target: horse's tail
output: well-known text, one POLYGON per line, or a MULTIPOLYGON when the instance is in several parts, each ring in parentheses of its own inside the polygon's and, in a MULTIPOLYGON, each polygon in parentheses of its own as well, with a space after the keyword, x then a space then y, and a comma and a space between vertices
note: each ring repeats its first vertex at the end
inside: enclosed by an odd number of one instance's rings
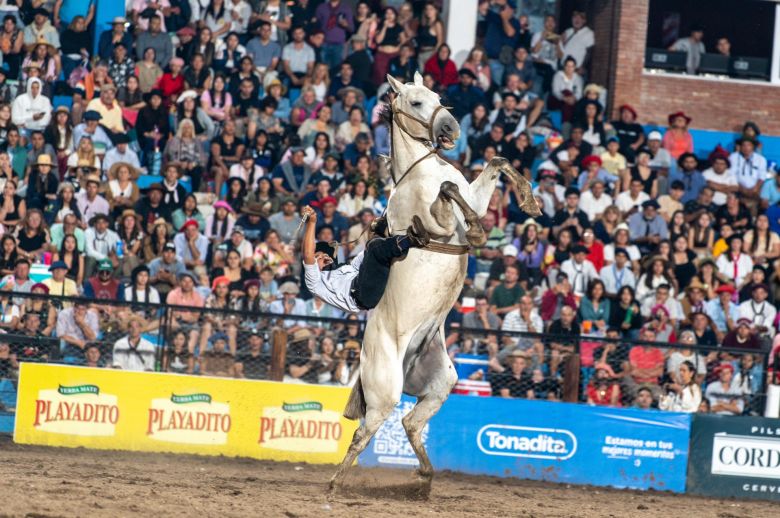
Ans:
POLYGON ((366 402, 360 377, 359 374, 352 389, 343 414, 346 419, 355 420, 366 416, 366 402))

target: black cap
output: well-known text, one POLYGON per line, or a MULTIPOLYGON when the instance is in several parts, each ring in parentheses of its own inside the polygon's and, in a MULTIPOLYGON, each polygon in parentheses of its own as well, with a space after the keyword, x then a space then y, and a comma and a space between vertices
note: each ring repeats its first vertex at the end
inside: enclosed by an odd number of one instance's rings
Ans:
POLYGON ((618 247, 614 249, 614 255, 617 256, 618 254, 622 254, 626 256, 627 259, 629 257, 629 253, 628 252, 625 248, 621 247, 618 247))
POLYGON ((571 195, 575 195, 580 196, 580 191, 578 188, 574 187, 568 187, 565 191, 565 197, 567 197, 571 195))
POLYGON ((328 242, 321 241, 316 243, 315 248, 315 253, 320 252, 324 253, 330 257, 335 258, 336 251, 335 247, 331 246, 328 242))
POLYGON ((164 252, 166 250, 171 250, 175 251, 176 249, 175 244, 172 242, 166 242, 166 243, 163 248, 164 252))
POLYGON ((685 190, 685 185, 682 181, 678 180, 674 180, 671 184, 670 189, 677 190, 685 190))
POLYGON ((644 209, 652 207, 653 208, 657 210, 660 208, 660 207, 657 201, 650 199, 652 200, 646 200, 646 201, 642 203, 642 208, 644 209))
POLYGON ((585 253, 585 254, 589 253, 589 249, 585 246, 580 244, 573 246, 571 252, 573 254, 581 253, 585 253))
POLYGON ((467 75, 471 77, 472 79, 476 80, 477 78, 475 73, 471 70, 467 68, 463 67, 458 72, 459 75, 467 75))

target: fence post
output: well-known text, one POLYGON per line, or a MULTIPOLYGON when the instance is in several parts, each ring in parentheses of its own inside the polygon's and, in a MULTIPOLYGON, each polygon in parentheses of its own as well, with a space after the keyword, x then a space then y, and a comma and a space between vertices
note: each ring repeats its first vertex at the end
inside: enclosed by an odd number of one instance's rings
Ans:
POLYGON ((275 381, 283 381, 285 370, 287 343, 287 334, 285 330, 280 328, 274 328, 272 334, 272 347, 271 362, 269 376, 270 380, 275 381))

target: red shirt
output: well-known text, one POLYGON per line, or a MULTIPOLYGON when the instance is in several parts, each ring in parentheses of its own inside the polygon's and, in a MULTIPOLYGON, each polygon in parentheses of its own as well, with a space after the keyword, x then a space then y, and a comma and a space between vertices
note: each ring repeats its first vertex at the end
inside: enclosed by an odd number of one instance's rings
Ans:
MULTIPOLYGON (((629 363, 633 368, 642 369, 652 369, 664 365, 664 356, 660 349, 653 347, 646 349, 642 346, 634 346, 629 353, 629 363)), ((638 383, 658 383, 658 377, 640 377, 634 376, 634 380, 638 383)))
POLYGON ((183 75, 179 74, 175 79, 170 73, 164 73, 157 81, 156 87, 163 91, 164 98, 164 103, 168 104, 171 97, 180 95, 184 90, 184 80, 183 75))
POLYGON ((455 63, 449 59, 445 62, 443 69, 439 66, 438 56, 435 52, 424 66, 424 72, 430 73, 438 84, 445 88, 459 82, 458 73, 455 63))

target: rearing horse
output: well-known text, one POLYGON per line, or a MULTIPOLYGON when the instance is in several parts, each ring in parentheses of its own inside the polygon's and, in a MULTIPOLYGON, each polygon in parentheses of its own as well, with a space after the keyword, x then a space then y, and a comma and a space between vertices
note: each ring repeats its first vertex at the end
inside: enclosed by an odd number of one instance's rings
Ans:
POLYGON ((422 85, 422 76, 417 73, 413 84, 403 84, 388 75, 390 86, 398 94, 392 105, 391 144, 391 160, 395 183, 386 212, 390 233, 402 234, 409 227, 413 216, 419 217, 433 240, 427 248, 410 250, 406 257, 393 263, 384 297, 369 316, 365 332, 358 379, 352 391, 344 415, 352 419, 366 417, 356 432, 345 457, 330 482, 330 490, 335 487, 400 400, 402 392, 418 397, 416 405, 403 419, 403 425, 419 462, 418 476, 425 492, 429 491, 433 470, 421 439, 422 430, 446 399, 458 378, 444 346, 444 320, 459 295, 466 275, 467 255, 470 246, 483 246, 487 239, 479 221, 486 212, 500 172, 506 174, 518 187, 520 207, 532 216, 541 214, 528 182, 503 158, 494 158, 471 184, 460 171, 436 155, 435 144, 450 150, 461 132, 458 122, 440 103, 439 96, 422 85))

